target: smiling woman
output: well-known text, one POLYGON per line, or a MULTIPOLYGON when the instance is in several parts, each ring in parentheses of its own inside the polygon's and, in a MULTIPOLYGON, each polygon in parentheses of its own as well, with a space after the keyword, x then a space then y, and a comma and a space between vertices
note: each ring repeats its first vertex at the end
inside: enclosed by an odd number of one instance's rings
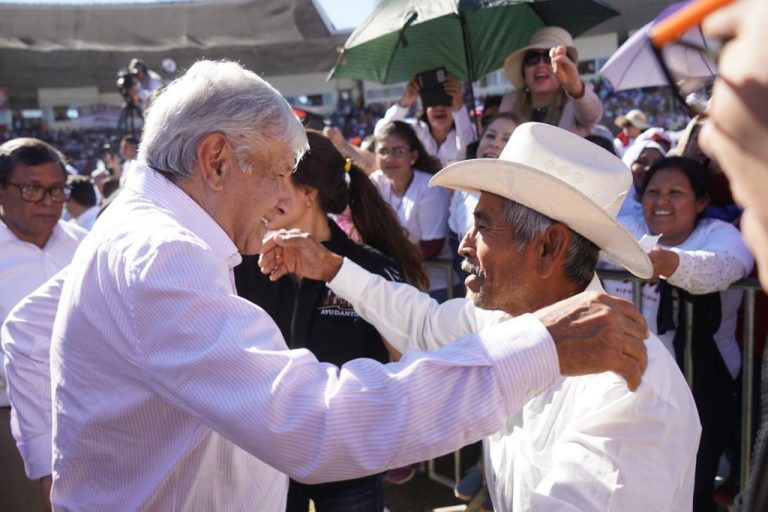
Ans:
MULTIPOLYGON (((685 335, 686 309, 682 305, 683 300, 693 304, 693 390, 702 426, 702 434, 697 460, 693 510, 708 510, 714 505, 711 499, 718 462, 729 438, 736 430, 739 416, 736 395, 736 381, 741 365, 741 353, 736 339, 737 317, 744 291, 728 288, 732 283, 746 276, 752 270, 753 258, 738 230, 732 225, 719 220, 701 217, 709 201, 709 171, 696 161, 682 157, 660 159, 646 171, 640 194, 644 217, 628 216, 619 219, 638 240, 643 234, 661 235, 658 246, 649 254, 654 267, 654 280, 642 287, 642 311, 650 328, 676 357, 681 368, 685 335)), ((629 283, 605 282, 608 293, 632 299, 632 287, 629 283)))
POLYGON ((587 85, 580 79, 577 66, 578 62, 578 54, 571 35, 563 28, 551 26, 542 28, 533 34, 529 45, 509 55, 504 62, 504 69, 512 85, 516 88, 515 92, 504 96, 499 111, 503 112, 512 111, 523 121, 536 121, 558 126, 583 136, 589 135, 593 127, 600 119, 603 111, 601 102, 592 89, 591 85, 587 85))

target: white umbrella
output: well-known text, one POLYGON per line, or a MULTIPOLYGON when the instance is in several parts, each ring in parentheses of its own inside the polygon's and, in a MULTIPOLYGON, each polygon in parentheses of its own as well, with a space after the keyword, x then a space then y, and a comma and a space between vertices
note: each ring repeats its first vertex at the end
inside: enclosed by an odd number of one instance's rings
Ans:
MULTIPOLYGON (((687 4, 687 1, 670 5, 653 20, 640 29, 618 48, 598 73, 609 82, 615 91, 649 87, 665 86, 669 83, 651 47, 649 32, 660 21, 687 4)), ((704 54, 682 45, 670 45, 663 50, 665 61, 676 76, 683 76, 688 79, 693 78, 711 79, 716 73, 716 64, 704 54)), ((708 46, 700 30, 697 26, 682 36, 681 42, 703 48, 708 46)))

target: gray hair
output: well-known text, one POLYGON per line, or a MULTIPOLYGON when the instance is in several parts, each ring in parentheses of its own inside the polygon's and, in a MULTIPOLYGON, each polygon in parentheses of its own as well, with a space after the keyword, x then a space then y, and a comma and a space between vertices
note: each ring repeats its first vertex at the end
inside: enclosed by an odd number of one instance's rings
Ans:
MULTIPOLYGON (((532 209, 506 198, 502 198, 502 214, 505 223, 511 227, 513 240, 518 250, 522 250, 533 238, 544 233, 549 226, 556 222, 552 219, 532 209)), ((569 279, 584 288, 589 284, 593 277, 598 259, 599 251, 598 246, 569 227, 570 237, 570 242, 567 248, 566 258, 564 266, 566 275, 569 279)))
POLYGON ((239 165, 243 169, 248 153, 261 148, 274 141, 281 141, 289 145, 298 161, 308 147, 305 131, 290 106, 273 87, 254 73, 245 69, 235 62, 202 60, 197 62, 183 75, 169 84, 147 110, 138 160, 175 178, 190 178, 195 162, 198 143, 207 135, 221 132, 232 145, 239 165))

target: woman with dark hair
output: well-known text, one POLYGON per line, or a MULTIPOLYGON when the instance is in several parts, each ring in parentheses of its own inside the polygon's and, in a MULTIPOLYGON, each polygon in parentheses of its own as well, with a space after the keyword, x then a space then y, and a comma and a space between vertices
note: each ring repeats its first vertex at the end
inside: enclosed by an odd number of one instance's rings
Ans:
MULTIPOLYGON (((427 107, 417 120, 409 123, 424 147, 426 153, 436 158, 443 166, 453 161, 463 160, 467 145, 476 140, 476 134, 468 112, 463 103, 461 82, 452 77, 447 77, 443 86, 450 100, 446 104, 427 107)), ((377 124, 375 134, 379 132, 382 126, 393 121, 404 121, 410 109, 419 97, 419 87, 415 80, 408 83, 401 99, 387 110, 384 116, 377 124)))
MULTIPOLYGON (((432 174, 440 169, 440 163, 427 153, 410 125, 401 121, 392 121, 381 126, 376 135, 376 150, 378 169, 369 175, 384 200, 395 212, 402 226, 408 231, 409 239, 420 247, 422 259, 426 261, 435 258, 451 259, 450 250, 445 241, 448 234, 448 216, 450 195, 448 191, 440 187, 430 188, 428 184, 432 174)), ((447 297, 447 274, 443 269, 432 268, 427 271, 431 285, 430 292, 437 300, 442 301, 447 297)))
MULTIPOLYGON (((318 132, 308 131, 309 150, 289 178, 290 197, 280 201, 268 226, 271 230, 296 228, 309 233, 332 251, 346 257, 370 271, 392 280, 405 280, 425 290, 427 282, 416 247, 409 243, 395 216, 384 203, 365 173, 338 152, 330 141, 318 132), (354 242, 340 229, 330 216, 344 211, 349 206, 354 227, 366 245, 354 242)), ((350 304, 338 297, 322 282, 289 275, 273 282, 258 270, 257 256, 244 256, 242 264, 235 268, 235 283, 239 295, 262 307, 276 322, 290 348, 307 348, 321 361, 340 366, 353 359, 369 358, 388 363, 390 356, 388 348, 376 330, 358 316, 350 304)), ((307 512, 309 499, 313 500, 316 512, 331 511, 337 512, 360 510, 382 511, 384 506, 383 474, 379 474, 352 480, 315 485, 290 481, 287 512, 307 512)), ((400 355, 392 351, 392 356, 396 358, 400 355)))
MULTIPOLYGON (((702 215, 709 202, 710 174, 699 162, 683 157, 668 157, 655 162, 645 173, 639 193, 644 215, 621 217, 620 221, 638 239, 645 235, 661 235, 657 245, 649 254, 654 268, 654 279, 642 287, 642 311, 650 328, 676 357, 682 369, 685 341, 686 309, 682 304, 682 300, 693 303, 693 392, 702 426, 701 439, 697 458, 693 509, 697 511, 715 510, 712 494, 719 460, 730 437, 736 430, 739 415, 736 380, 741 368, 741 353, 736 339, 737 315, 744 291, 728 288, 732 283, 748 275, 754 264, 753 257, 737 229, 731 224, 702 215)), ((609 293, 632 299, 632 284, 610 281, 604 286, 609 293)))

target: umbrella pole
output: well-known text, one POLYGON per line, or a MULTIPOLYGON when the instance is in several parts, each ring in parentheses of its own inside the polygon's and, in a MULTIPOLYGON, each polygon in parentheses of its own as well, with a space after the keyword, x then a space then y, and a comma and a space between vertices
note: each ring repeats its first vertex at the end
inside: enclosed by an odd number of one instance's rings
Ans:
POLYGON ((465 61, 467 69, 468 91, 471 106, 469 114, 474 123, 477 131, 479 129, 477 119, 475 113, 476 108, 473 87, 474 78, 473 71, 473 65, 469 47, 469 37, 468 35, 466 21, 464 12, 460 12, 458 15, 462 31, 462 39, 465 55, 465 61))

